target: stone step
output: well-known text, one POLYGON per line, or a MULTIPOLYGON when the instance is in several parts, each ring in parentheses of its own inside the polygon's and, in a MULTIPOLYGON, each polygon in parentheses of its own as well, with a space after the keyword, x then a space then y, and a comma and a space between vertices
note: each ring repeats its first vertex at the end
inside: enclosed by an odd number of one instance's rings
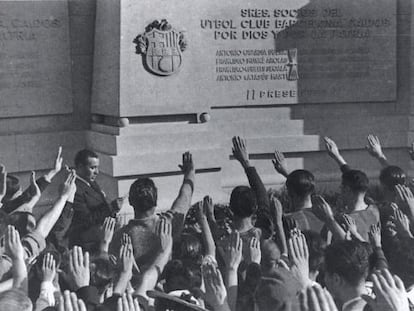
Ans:
POLYGON ((192 131, 184 133, 178 132, 162 133, 149 133, 146 135, 128 136, 116 136, 90 131, 87 134, 88 145, 92 147, 93 149, 103 153, 112 155, 145 154, 153 154, 171 151, 179 151, 180 153, 187 150, 204 148, 206 146, 210 148, 213 147, 219 147, 219 142, 214 132, 202 132, 192 131))
MULTIPOLYGON (((102 153, 98 153, 101 160, 100 168, 104 173, 115 177, 140 175, 145 174, 163 173, 164 174, 179 173, 180 171, 178 164, 182 163, 182 152, 164 151, 157 153, 134 154, 130 155, 124 154, 115 156, 102 153)), ((221 148, 207 148, 189 149, 192 154, 196 169, 200 170, 219 170, 225 160, 224 154, 221 148)))

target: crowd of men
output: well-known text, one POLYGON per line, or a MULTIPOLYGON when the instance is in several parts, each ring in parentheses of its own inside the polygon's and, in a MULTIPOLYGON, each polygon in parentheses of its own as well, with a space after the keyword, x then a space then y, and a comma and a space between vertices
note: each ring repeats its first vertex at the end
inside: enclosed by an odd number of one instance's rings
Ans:
POLYGON ((369 134, 367 150, 383 167, 379 173, 380 191, 376 198, 369 195, 369 179, 363 171, 349 166, 332 139, 325 137, 326 151, 336 162, 342 174, 339 200, 330 203, 315 192, 317 178, 310 171, 299 169, 289 172, 283 154, 276 150, 273 162, 276 171, 285 177, 288 200, 283 206, 277 196, 268 192, 250 160, 245 140, 239 137, 233 137, 233 155, 245 171, 250 186, 237 186, 232 190, 228 207, 215 206, 207 193, 202 202, 191 202, 196 182, 195 166, 190 152, 184 152, 180 168, 184 176, 181 185, 174 185, 179 192, 169 210, 160 212, 157 206, 158 189, 151 178, 137 178, 130 187, 128 201, 134 212, 134 218, 125 223, 120 216, 122 198, 110 202, 96 181, 99 171, 99 156, 91 150, 79 150, 74 160, 75 167, 62 169, 62 151, 60 147, 52 170, 38 180, 33 172, 29 187, 22 192, 18 178, 6 172, 5 165, 0 167, 0 310, 121 311, 156 310, 268 311, 279 310, 321 311, 352 310, 406 311, 414 309, 414 206, 414 199, 407 176, 400 167, 389 164, 377 137, 369 134), (67 174, 54 204, 36 220, 34 216, 41 195, 57 174, 67 174))

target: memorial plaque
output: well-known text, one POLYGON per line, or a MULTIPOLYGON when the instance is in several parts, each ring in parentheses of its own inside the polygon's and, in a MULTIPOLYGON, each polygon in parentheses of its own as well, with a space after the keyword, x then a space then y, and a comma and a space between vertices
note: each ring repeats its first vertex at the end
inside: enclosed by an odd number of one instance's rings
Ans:
POLYGON ((36 1, 0 1, 0 101, 1 117, 15 117, 35 115, 62 114, 72 112, 71 68, 68 12, 67 1, 36 1))
POLYGON ((198 110, 204 107, 309 103, 392 101, 396 99, 396 2, 387 0, 317 0, 313 1, 295 0, 224 1, 218 0, 202 0, 195 2, 188 0, 169 2, 162 0, 144 0, 140 1, 122 1, 120 5, 120 46, 119 103, 115 106, 116 113, 127 116, 172 110, 198 110), (180 32, 185 43, 185 50, 181 51, 173 47, 174 41, 165 41, 166 35, 161 31, 173 31, 177 39, 180 32), (165 73, 158 74, 146 66, 149 59, 154 68, 165 68, 165 73), (146 48, 150 47, 147 54, 140 50, 140 42, 146 48), (164 30, 155 29, 163 23, 164 30), (171 61, 166 61, 166 54, 171 61), (147 34, 143 41, 141 36, 147 34))

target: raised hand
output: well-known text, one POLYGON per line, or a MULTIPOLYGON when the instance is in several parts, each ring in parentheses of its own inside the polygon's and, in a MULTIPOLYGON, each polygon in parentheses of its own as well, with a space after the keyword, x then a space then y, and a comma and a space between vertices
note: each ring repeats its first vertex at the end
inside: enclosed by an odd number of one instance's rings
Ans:
POLYGON ((310 285, 311 282, 309 278, 309 252, 305 237, 300 230, 294 230, 291 234, 291 236, 288 241, 289 258, 291 262, 291 272, 299 282, 302 288, 305 288, 310 285))
POLYGON ((220 248, 222 252, 225 263, 227 269, 237 271, 242 259, 242 240, 238 231, 233 232, 223 240, 223 246, 220 248))
POLYGON ((112 240, 115 229, 116 221, 116 219, 112 217, 106 217, 102 226, 101 227, 101 251, 107 252, 110 244, 112 240))
POLYGON ((62 156, 62 146, 59 146, 57 155, 55 161, 53 171, 56 173, 60 172, 60 171, 62 168, 63 159, 62 156))
POLYGON ((51 253, 47 253, 43 258, 42 266, 42 270, 43 282, 53 282, 54 279, 56 275, 56 262, 51 253))
POLYGON ((207 219, 215 221, 214 205, 213 202, 212 198, 209 196, 205 196, 203 199, 203 211, 207 218, 207 219))
POLYGON ((338 148, 335 142, 330 138, 325 136, 324 138, 325 146, 326 149, 328 153, 328 155, 335 159, 336 159, 341 156, 338 148))
POLYGON ((171 222, 164 217, 160 217, 160 219, 157 224, 156 229, 156 233, 158 236, 160 241, 161 249, 164 252, 171 251, 173 242, 172 239, 172 226, 171 222))
POLYGON ((32 171, 31 174, 29 181, 30 181, 29 189, 28 190, 31 197, 36 197, 40 198, 41 194, 40 188, 39 187, 36 182, 36 176, 34 171, 32 171))
POLYGON ((405 206, 406 207, 410 217, 412 220, 414 217, 414 196, 410 189, 406 186, 402 185, 396 185, 395 188, 399 199, 405 206))
POLYGON ((3 198, 6 194, 7 188, 7 173, 4 165, 2 164, 0 164, 0 208, 1 206, 1 202, 3 198))
POLYGON ((383 153, 380 141, 378 137, 374 135, 370 134, 369 134, 367 138, 368 143, 366 146, 366 148, 370 155, 376 158, 385 158, 384 154, 383 153))
POLYGON ((233 146, 232 151, 234 158, 238 160, 243 167, 245 168, 249 166, 249 158, 247 149, 246 145, 246 141, 242 138, 238 136, 236 136, 232 138, 232 140, 233 146))
POLYGON ((225 286, 223 280, 222 276, 218 268, 214 264, 207 262, 202 265, 202 273, 206 291, 205 299, 207 303, 208 303, 212 306, 214 310, 218 309, 219 310, 223 305, 227 304, 227 291, 225 286))
POLYGON ((64 197, 67 197, 67 201, 72 202, 73 202, 76 191, 76 186, 75 182, 76 178, 76 174, 75 170, 71 170, 68 175, 64 183, 61 185, 60 190, 60 195, 64 197))
POLYGON ((312 210, 317 217, 324 222, 326 222, 334 220, 334 215, 332 209, 322 196, 317 195, 313 197, 312 196, 312 201, 313 205, 312 206, 312 210))
POLYGON ((338 310, 332 297, 328 291, 324 289, 317 283, 314 285, 309 287, 305 290, 301 292, 299 296, 300 306, 300 311, 338 311, 338 310))
POLYGON ((350 234, 356 238, 361 241, 365 241, 364 240, 358 232, 356 223, 354 219, 350 216, 346 214, 342 214, 341 217, 342 222, 345 231, 350 233, 350 234))
POLYGON ((288 171, 287 162, 282 152, 275 150, 274 155, 272 162, 276 171, 280 174, 286 177, 288 176, 288 171))
POLYGON ((139 303, 137 298, 133 298, 131 294, 129 293, 125 294, 123 294, 122 297, 118 298, 117 305, 117 310, 115 311, 140 311, 139 303))
POLYGON ((370 276, 374 286, 375 299, 369 296, 363 295, 362 298, 366 300, 371 309, 377 311, 409 311, 409 304, 407 294, 403 283, 399 277, 395 275, 393 277, 387 269, 376 271, 370 276))
POLYGON ((260 242, 257 238, 253 237, 250 241, 249 246, 249 260, 250 262, 260 264, 261 260, 261 255, 260 242))
POLYGON ((7 228, 6 235, 6 243, 5 245, 7 254, 9 255, 12 260, 12 261, 23 260, 24 260, 24 249, 21 243, 19 232, 12 226, 10 224, 7 228))
POLYGON ((182 164, 179 165, 179 167, 184 174, 184 175, 188 175, 189 173, 194 172, 194 165, 192 157, 192 154, 188 151, 182 155, 182 164))
POLYGON ((83 253, 82 248, 78 246, 74 246, 74 247, 70 253, 69 258, 69 275, 71 279, 76 290, 83 287, 88 286, 90 282, 89 254, 88 252, 83 253))
POLYGON ((277 197, 273 194, 270 197, 270 211, 274 219, 275 224, 280 225, 282 224, 283 211, 283 207, 281 203, 277 197))
POLYGON ((124 233, 122 237, 122 244, 120 250, 119 259, 119 269, 121 273, 131 274, 134 261, 132 242, 130 237, 128 234, 124 233))
POLYGON ((376 224, 371 225, 369 233, 369 238, 371 243, 373 247, 382 247, 381 238, 381 228, 380 223, 376 224))
POLYGON ((399 235, 404 236, 412 237, 412 235, 410 229, 410 222, 407 216, 398 208, 397 204, 391 202, 391 206, 393 210, 393 218, 396 230, 399 235))
POLYGON ((70 292, 66 290, 60 298, 60 301, 57 307, 57 311, 87 311, 85 304, 82 299, 78 299, 76 294, 74 292, 70 292))

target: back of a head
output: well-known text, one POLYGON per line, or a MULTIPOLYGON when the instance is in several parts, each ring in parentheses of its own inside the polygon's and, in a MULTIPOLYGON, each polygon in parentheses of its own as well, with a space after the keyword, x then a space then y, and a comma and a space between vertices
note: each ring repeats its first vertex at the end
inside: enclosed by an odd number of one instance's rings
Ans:
POLYGON ((163 272, 161 277, 165 280, 164 289, 167 293, 172 291, 183 290, 188 290, 192 292, 197 288, 200 288, 202 282, 201 271, 201 266, 193 264, 189 264, 182 261, 182 260, 175 259, 168 262, 163 272))
POLYGON ((88 149, 82 149, 84 150, 80 150, 76 155, 74 161, 75 167, 79 167, 87 164, 88 158, 98 158, 98 155, 94 152, 88 149))
POLYGON ((400 167, 396 166, 388 166, 381 170, 380 177, 379 177, 381 185, 390 191, 394 191, 395 186, 398 185, 405 185, 406 181, 406 177, 407 177, 405 173, 400 167))
POLYGON ((30 299, 26 294, 24 291, 17 289, 12 289, 2 292, 0 292, 0 310, 9 311, 7 310, 20 311, 32 311, 33 308, 32 303, 30 299))
POLYGON ((364 193, 368 190, 369 180, 367 176, 364 172, 357 170, 350 170, 343 173, 342 178, 342 185, 349 187, 353 193, 364 193))
POLYGON ((286 181, 286 185, 288 192, 290 196, 295 195, 304 200, 307 196, 313 195, 315 188, 315 180, 314 175, 310 172, 306 170, 295 170, 289 174, 286 181))
POLYGON ((389 254, 388 258, 389 262, 389 267, 392 272, 400 277, 404 283, 405 287, 408 289, 414 285, 414 240, 411 238, 402 238, 393 244, 393 251, 389 254))
POLYGON ((129 195, 129 204, 135 209, 135 213, 140 212, 145 212, 149 210, 157 205, 157 189, 152 179, 148 178, 139 178, 130 186, 129 195))
POLYGON ((329 274, 337 274, 351 286, 357 286, 367 278, 369 272, 370 264, 369 260, 370 254, 367 244, 359 241, 346 240, 344 241, 339 241, 332 244, 327 247, 325 253, 325 272, 329 274))
POLYGON ((257 208, 257 203, 256 196, 254 192, 250 187, 244 186, 238 186, 232 190, 230 201, 230 208, 234 215, 241 218, 246 218, 252 216, 256 212, 257 208))

